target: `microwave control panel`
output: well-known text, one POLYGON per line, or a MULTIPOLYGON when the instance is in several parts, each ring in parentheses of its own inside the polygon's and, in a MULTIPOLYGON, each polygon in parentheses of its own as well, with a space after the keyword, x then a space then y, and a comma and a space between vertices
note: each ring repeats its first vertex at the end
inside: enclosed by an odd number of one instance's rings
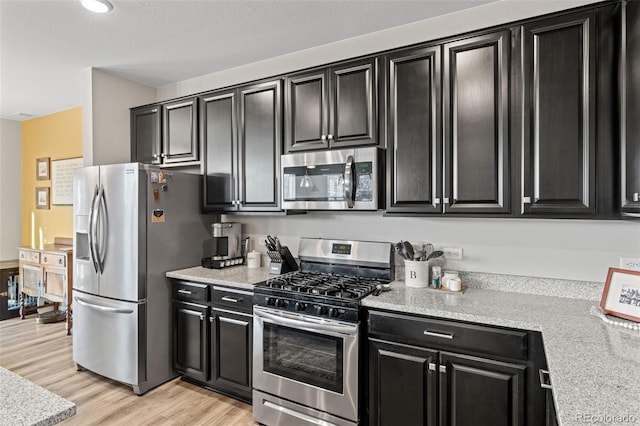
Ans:
POLYGON ((354 170, 355 174, 356 190, 354 200, 357 201, 373 201, 374 191, 374 171, 372 162, 356 162, 354 170))

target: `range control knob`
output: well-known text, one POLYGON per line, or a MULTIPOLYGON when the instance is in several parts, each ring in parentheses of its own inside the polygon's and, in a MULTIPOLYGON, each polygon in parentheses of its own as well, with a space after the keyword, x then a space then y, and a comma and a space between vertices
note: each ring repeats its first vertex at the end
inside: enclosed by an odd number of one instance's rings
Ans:
POLYGON ((283 307, 285 303, 284 304, 284 300, 280 299, 276 299, 274 304, 275 304, 276 307, 283 307))
POLYGON ((295 310, 298 311, 304 311, 306 307, 306 304, 302 302, 296 302, 295 305, 295 310))
POLYGON ((334 317, 334 318, 339 316, 340 314, 339 309, 337 308, 330 308, 328 312, 329 314, 329 316, 334 317))
POLYGON ((277 300, 271 297, 267 297, 266 300, 267 305, 275 305, 275 302, 277 300))
POLYGON ((327 307, 320 305, 316 305, 315 308, 315 313, 318 315, 326 315, 328 310, 327 311, 327 307))

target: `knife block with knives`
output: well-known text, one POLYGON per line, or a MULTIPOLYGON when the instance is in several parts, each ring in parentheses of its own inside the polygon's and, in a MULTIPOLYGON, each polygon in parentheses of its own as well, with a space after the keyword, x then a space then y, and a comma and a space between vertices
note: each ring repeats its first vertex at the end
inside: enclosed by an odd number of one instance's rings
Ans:
POLYGON ((278 238, 268 235, 265 244, 267 248, 267 254, 270 258, 269 273, 272 274, 281 274, 298 270, 298 265, 287 246, 282 246, 278 238))

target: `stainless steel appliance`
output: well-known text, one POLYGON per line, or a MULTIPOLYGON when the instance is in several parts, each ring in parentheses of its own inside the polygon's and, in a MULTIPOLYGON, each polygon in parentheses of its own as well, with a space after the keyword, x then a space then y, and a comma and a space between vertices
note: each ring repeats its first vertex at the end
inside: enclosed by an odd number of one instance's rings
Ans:
POLYGON ((360 337, 361 317, 360 300, 375 291, 378 286, 391 282, 394 271, 390 243, 314 239, 302 238, 298 254, 301 261, 300 271, 282 275, 254 286, 254 327, 253 404, 254 420, 265 425, 356 425, 360 420, 361 400, 364 396, 359 368, 362 341, 360 337))
POLYGON ((378 148, 354 148, 349 149, 285 154, 281 156, 282 183, 282 208, 287 209, 314 210, 376 210, 380 208, 382 186, 381 175, 382 158, 378 148))
POLYGON ((165 276, 166 271, 195 265, 201 257, 200 243, 208 234, 199 214, 199 176, 164 171, 156 167, 134 163, 83 168, 75 170, 73 190, 74 261, 73 266, 73 358, 77 365, 114 380, 131 385, 138 395, 177 376, 172 370, 171 349, 171 287, 165 276))

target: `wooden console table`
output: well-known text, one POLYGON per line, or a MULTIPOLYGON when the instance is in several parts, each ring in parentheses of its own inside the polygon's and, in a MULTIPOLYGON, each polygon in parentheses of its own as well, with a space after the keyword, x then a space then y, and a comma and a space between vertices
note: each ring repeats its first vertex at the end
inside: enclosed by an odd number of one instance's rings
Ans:
MULTIPOLYGON (((60 304, 66 305, 66 324, 67 334, 71 334, 72 326, 72 265, 73 261, 71 244, 59 244, 60 239, 55 239, 56 244, 48 245, 41 249, 29 247, 19 247, 19 267, 21 296, 20 301, 20 315, 23 320, 26 315, 36 312, 38 308, 51 306, 51 304, 39 304, 29 307, 25 305, 25 296, 37 297, 39 301, 45 300, 53 303, 53 311, 57 311, 60 304)), ((69 239, 63 239, 65 243, 69 239)))

